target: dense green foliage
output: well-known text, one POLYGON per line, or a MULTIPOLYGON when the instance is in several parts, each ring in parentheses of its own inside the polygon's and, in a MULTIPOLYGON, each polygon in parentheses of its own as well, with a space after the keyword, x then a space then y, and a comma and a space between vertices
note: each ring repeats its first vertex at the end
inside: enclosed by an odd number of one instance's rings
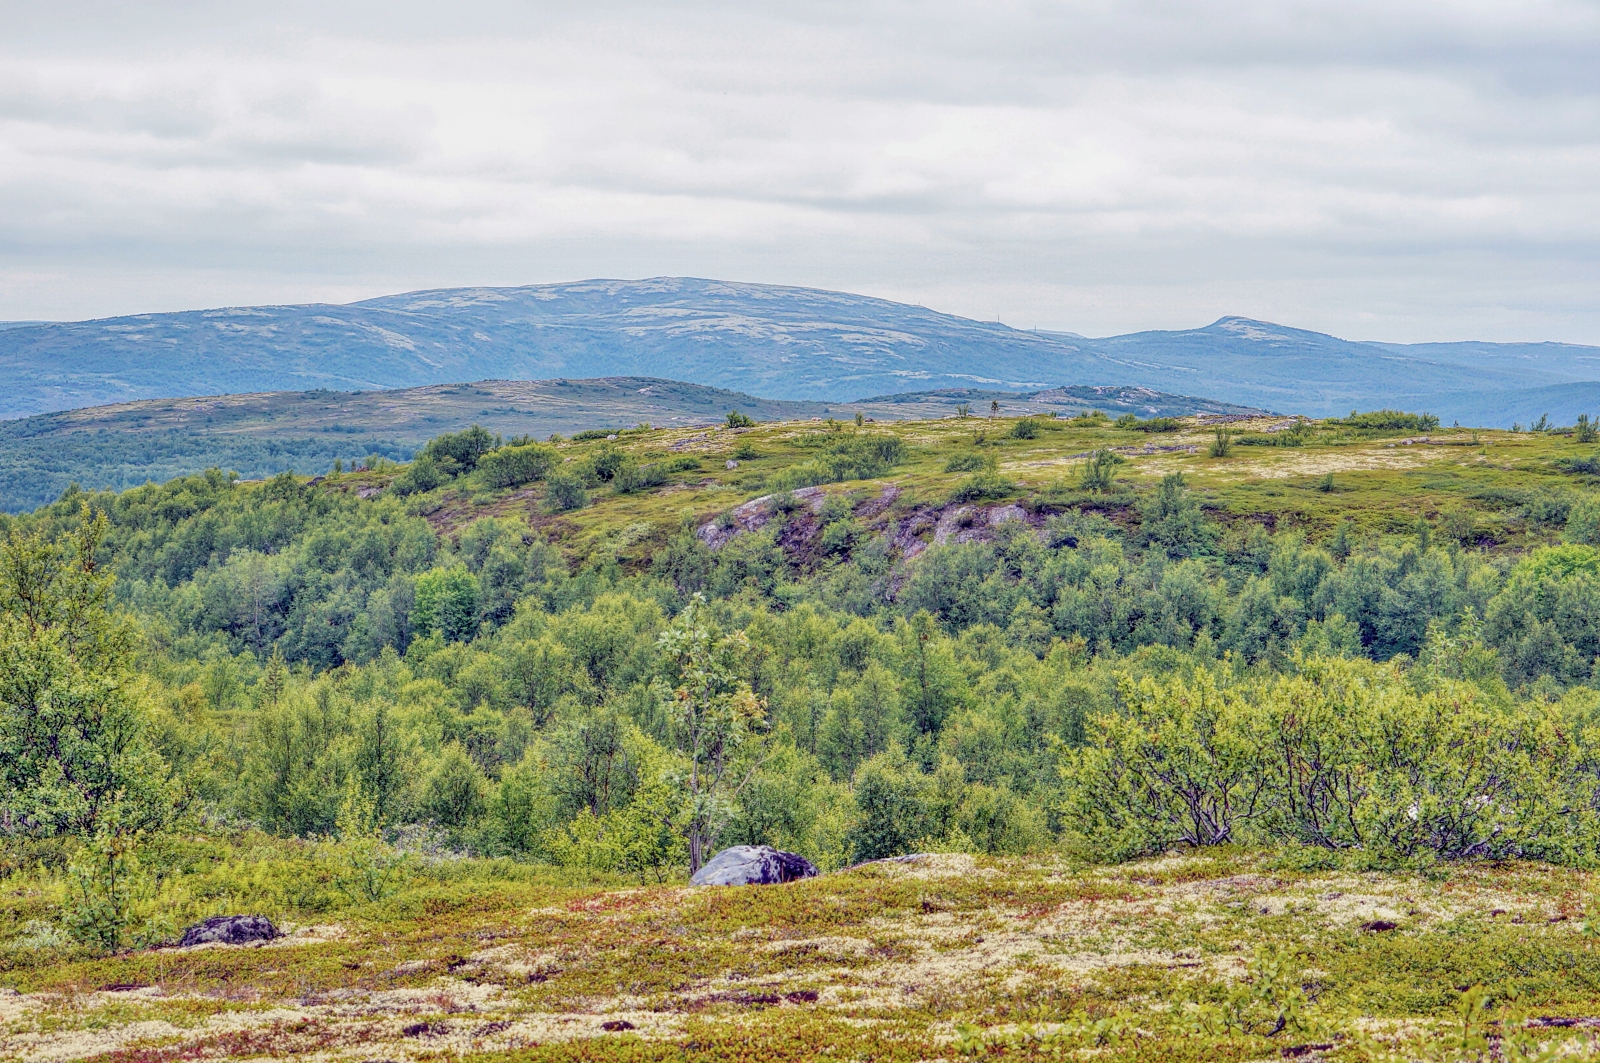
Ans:
POLYGON ((233 471, 246 478, 263 478, 289 471, 312 472, 328 470, 337 460, 351 465, 373 453, 392 460, 405 460, 416 447, 370 434, 266 438, 238 435, 202 435, 185 430, 138 433, 87 432, 30 438, 19 433, 27 428, 24 422, 0 427, 0 510, 29 510, 56 500, 73 482, 118 492, 150 482, 162 482, 200 468, 215 467, 233 471))
POLYGON ((1512 501, 1567 541, 1518 553, 1471 550, 1471 520, 1449 515, 1401 533, 1358 533, 1345 521, 1319 540, 1254 519, 1223 520, 1182 471, 1126 485, 1115 478, 1125 458, 1100 445, 1050 489, 1010 502, 1025 490, 999 470, 1000 447, 1033 445, 1024 433, 930 457, 889 431, 835 424, 735 443, 772 499, 764 524, 724 517, 660 528, 628 515, 576 553, 566 521, 669 498, 705 466, 697 456, 652 450, 648 431, 582 443, 502 443, 479 428, 435 439, 407 468, 243 484, 216 471, 115 494, 74 494, 10 525, 0 568, 1 829, 14 836, 79 836, 85 940, 116 941, 128 841, 171 822, 248 822, 275 835, 359 839, 419 831, 449 847, 647 879, 668 879, 730 842, 765 842, 801 851, 825 868, 919 849, 1017 853, 1057 847, 1103 859, 1245 840, 1323 849, 1334 858, 1396 864, 1485 854, 1588 864, 1600 845, 1599 551, 1592 495, 1519 493, 1512 501), (880 518, 860 489, 797 489, 884 476, 913 463, 969 473, 880 518), (932 509, 952 531, 914 551, 894 546, 899 526, 932 509), (478 499, 516 498, 524 508, 471 515, 478 499))

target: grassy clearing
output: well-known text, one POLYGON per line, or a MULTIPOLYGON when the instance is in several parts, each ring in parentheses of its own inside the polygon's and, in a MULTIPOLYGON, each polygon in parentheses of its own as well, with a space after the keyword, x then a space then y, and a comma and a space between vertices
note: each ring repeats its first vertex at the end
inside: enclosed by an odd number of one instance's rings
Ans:
POLYGON ((1587 917, 1595 874, 1526 864, 1465 864, 1410 874, 1296 869, 1295 853, 1227 850, 1097 868, 1046 858, 999 860, 946 854, 870 865, 783 887, 706 890, 585 884, 480 860, 419 869, 383 903, 336 905, 267 947, 160 949, 97 959, 67 955, 8 955, 0 1000, 0 1058, 21 1060, 246 1058, 314 1053, 319 1058, 532 1060, 1093 1058, 1097 1059, 1444 1058, 1485 1038, 1523 1038, 1583 1056, 1595 1049, 1592 1017, 1600 1014, 1600 944, 1587 917))
MULTIPOLYGON (((1208 456, 1215 429, 1188 418, 1178 431, 1148 434, 1120 429, 1103 420, 1034 419, 1041 429, 1032 440, 1012 437, 1017 418, 968 418, 870 424, 861 430, 895 434, 907 444, 907 459, 879 479, 828 485, 824 490, 865 502, 879 498, 887 485, 897 492, 891 505, 873 512, 873 526, 881 530, 930 509, 943 509, 969 473, 945 471, 952 457, 970 453, 995 460, 1010 489, 986 502, 1029 501, 1047 513, 1087 507, 1115 518, 1138 497, 1125 489, 1147 488, 1163 476, 1178 471, 1200 492, 1211 515, 1225 521, 1256 520, 1272 529, 1297 528, 1320 540, 1345 520, 1358 535, 1414 531, 1420 516, 1468 546, 1517 551, 1553 538, 1538 516, 1539 498, 1591 480, 1559 469, 1556 460, 1593 458, 1600 448, 1562 435, 1443 429, 1427 437, 1401 431, 1353 430, 1325 423, 1307 429, 1300 446, 1238 446, 1225 459, 1208 456), (1088 453, 1110 447, 1124 460, 1117 473, 1123 492, 1097 496, 1077 490, 1088 453)), ((776 473, 809 458, 817 435, 848 434, 859 429, 845 422, 772 422, 747 429, 668 429, 626 434, 616 440, 561 443, 563 455, 577 463, 598 446, 617 446, 641 464, 680 454, 701 458, 702 469, 674 475, 663 488, 631 494, 596 491, 589 507, 557 515, 549 513, 542 486, 491 492, 464 485, 446 487, 413 503, 439 529, 448 534, 483 516, 525 515, 579 561, 612 555, 625 564, 645 562, 669 533, 686 520, 702 525, 744 502, 768 493, 776 473)), ((1241 436, 1282 428, 1281 418, 1231 422, 1229 430, 1241 436)), ((339 481, 346 490, 381 486, 388 477, 361 474, 339 481)))

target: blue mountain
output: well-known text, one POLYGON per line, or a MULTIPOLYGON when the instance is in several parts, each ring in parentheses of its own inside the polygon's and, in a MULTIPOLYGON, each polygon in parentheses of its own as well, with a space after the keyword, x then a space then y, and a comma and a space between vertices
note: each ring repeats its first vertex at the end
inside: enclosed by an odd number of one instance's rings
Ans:
POLYGON ((1480 407, 1496 394, 1600 378, 1600 348, 1555 344, 1387 344, 1358 342, 1238 317, 1225 317, 1204 328, 1097 338, 1021 330, 876 298, 813 289, 683 278, 421 291, 351 303, 228 308, 0 328, 0 419, 143 398, 326 388, 338 390, 400 388, 487 378, 530 379, 651 375, 780 399, 838 402, 873 395, 956 387, 1026 390, 1063 385, 1128 385, 1289 412, 1323 415, 1379 406, 1426 408, 1451 420, 1450 403, 1467 394, 1480 407))

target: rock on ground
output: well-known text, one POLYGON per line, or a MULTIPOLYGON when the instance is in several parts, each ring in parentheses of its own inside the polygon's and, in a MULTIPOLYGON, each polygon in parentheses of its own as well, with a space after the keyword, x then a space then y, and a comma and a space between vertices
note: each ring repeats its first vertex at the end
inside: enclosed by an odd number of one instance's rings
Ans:
POLYGON ((246 915, 212 917, 185 930, 179 944, 184 947, 216 942, 236 945, 271 940, 279 936, 278 931, 271 921, 262 916, 246 915))
POLYGON ((763 884, 777 884, 814 876, 818 873, 816 867, 798 854, 777 850, 769 846, 738 845, 727 848, 719 852, 691 878, 691 886, 717 886, 763 884))

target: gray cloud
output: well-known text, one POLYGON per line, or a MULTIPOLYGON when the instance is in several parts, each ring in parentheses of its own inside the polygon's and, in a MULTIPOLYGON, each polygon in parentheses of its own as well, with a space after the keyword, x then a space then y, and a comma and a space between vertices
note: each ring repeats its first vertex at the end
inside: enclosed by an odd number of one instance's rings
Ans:
POLYGON ((759 12, 752 4, 304 3, 63 3, 0 3, 9 30, 0 44, 0 318, 75 316, 231 302, 350 298, 408 287, 677 273, 852 288, 1015 324, 1098 332, 1193 325, 1237 312, 1368 338, 1553 338, 1600 343, 1600 99, 1600 3, 1368 2, 794 3, 759 12))

